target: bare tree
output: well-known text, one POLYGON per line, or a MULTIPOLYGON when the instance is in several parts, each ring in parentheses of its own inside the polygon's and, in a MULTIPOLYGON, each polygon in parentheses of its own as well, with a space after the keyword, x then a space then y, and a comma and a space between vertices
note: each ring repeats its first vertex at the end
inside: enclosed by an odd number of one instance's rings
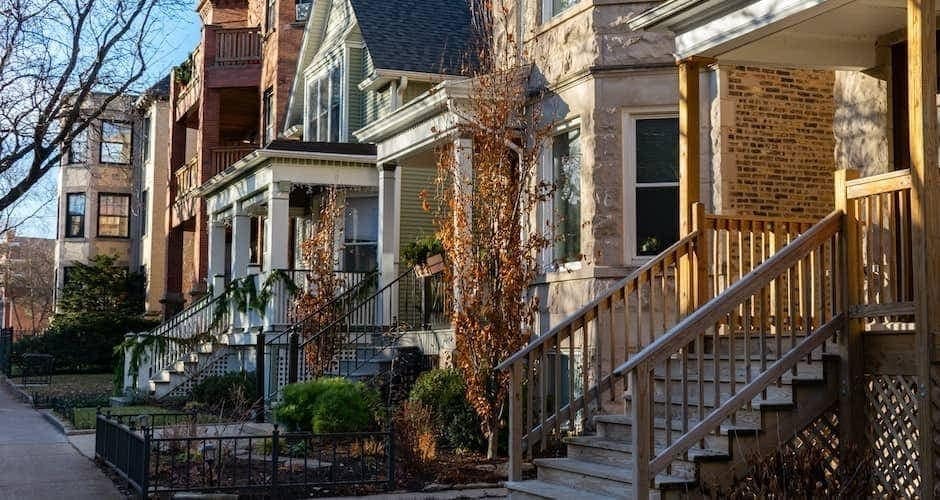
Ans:
POLYGON ((161 29, 166 18, 178 15, 185 2, 181 0, 4 0, 0 5, 0 212, 7 212, 49 171, 59 165, 64 150, 116 99, 138 89, 151 61, 159 52, 168 36, 161 29))
POLYGON ((4 288, 4 298, 9 304, 9 321, 15 328, 38 331, 46 327, 54 309, 54 251, 53 240, 36 238, 8 237, 0 246, 0 251, 3 257, 0 261, 0 279, 4 288))

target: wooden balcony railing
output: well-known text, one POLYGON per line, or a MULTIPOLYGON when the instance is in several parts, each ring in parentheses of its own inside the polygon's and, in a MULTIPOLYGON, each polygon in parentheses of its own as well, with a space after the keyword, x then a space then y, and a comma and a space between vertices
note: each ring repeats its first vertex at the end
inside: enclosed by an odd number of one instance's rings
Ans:
POLYGON ((199 186, 197 162, 198 157, 194 156, 184 166, 177 170, 175 174, 177 185, 177 197, 181 197, 199 186))
POLYGON ((241 28, 219 29, 215 30, 216 38, 216 44, 215 65, 234 65, 255 64, 260 62, 261 54, 261 37, 258 28, 252 27, 248 28, 241 28))
POLYGON ((245 156, 257 149, 258 145, 241 145, 239 146, 228 146, 212 148, 210 152, 210 177, 218 174, 245 156))

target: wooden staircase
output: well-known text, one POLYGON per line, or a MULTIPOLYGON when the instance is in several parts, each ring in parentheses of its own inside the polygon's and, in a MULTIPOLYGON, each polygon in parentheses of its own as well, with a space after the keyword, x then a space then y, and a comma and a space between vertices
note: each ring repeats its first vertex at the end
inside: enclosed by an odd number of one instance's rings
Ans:
MULTIPOLYGON (((772 384, 767 390, 767 395, 755 398, 732 418, 723 420, 717 432, 693 446, 672 461, 667 470, 655 476, 653 496, 702 497, 706 492, 725 489, 746 470, 748 459, 770 453, 812 423, 815 418, 836 403, 838 396, 838 359, 818 351, 797 365, 798 376, 789 372, 782 377, 780 385, 772 384)), ((562 438, 567 452, 565 458, 536 458, 537 479, 525 481, 511 481, 506 484, 513 498, 633 498, 633 421, 630 417, 632 398, 628 393, 624 398, 625 412, 620 414, 599 414, 592 417, 595 430, 592 434, 562 438)), ((677 369, 668 376, 661 366, 654 375, 652 442, 656 453, 661 452, 686 429, 699 423, 698 374, 692 369, 684 380, 677 369), (684 383, 689 383, 688 400, 678 396, 684 383), (666 383, 672 386, 670 398, 666 398, 666 383), (684 404, 688 419, 681 418, 684 404)), ((705 354, 703 362, 707 367, 701 382, 704 389, 703 408, 706 414, 714 409, 714 389, 713 358, 705 354)), ((731 396, 731 361, 726 357, 719 360, 719 400, 725 403, 731 396)), ((752 379, 758 375, 758 369, 745 369, 745 356, 742 352, 736 355, 735 379, 737 384, 744 386, 750 373, 752 379)), ((697 356, 692 354, 688 360, 697 365, 697 356)), ((767 361, 776 361, 771 355, 767 361)))
POLYGON ((837 210, 818 223, 751 218, 741 219, 705 215, 701 205, 695 206, 694 231, 589 304, 498 366, 510 372, 510 496, 516 498, 604 498, 695 497, 727 489, 747 471, 747 461, 774 451, 811 424, 838 401, 841 343, 846 326, 843 261, 843 211, 837 210), (540 458, 551 441, 562 441, 568 454, 563 458, 540 458), (533 457, 537 478, 522 480, 522 457, 533 457))

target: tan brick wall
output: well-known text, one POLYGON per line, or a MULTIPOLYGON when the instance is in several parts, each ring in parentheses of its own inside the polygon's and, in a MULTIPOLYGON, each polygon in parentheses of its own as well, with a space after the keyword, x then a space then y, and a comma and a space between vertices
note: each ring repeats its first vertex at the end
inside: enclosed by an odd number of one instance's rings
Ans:
POLYGON ((827 71, 740 67, 721 67, 720 76, 717 129, 713 135, 715 160, 715 189, 713 200, 718 211, 729 214, 782 217, 821 218, 833 208, 832 172, 835 168, 833 122, 835 109, 833 72, 827 71))

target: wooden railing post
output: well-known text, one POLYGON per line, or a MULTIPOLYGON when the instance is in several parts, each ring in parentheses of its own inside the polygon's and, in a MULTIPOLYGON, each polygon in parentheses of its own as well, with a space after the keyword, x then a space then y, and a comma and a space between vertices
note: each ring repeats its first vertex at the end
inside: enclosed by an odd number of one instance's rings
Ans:
POLYGON ((710 270, 709 253, 707 244, 708 240, 706 233, 704 204, 700 202, 695 202, 692 208, 692 232, 699 231, 699 236, 694 245, 694 253, 691 264, 692 268, 690 278, 692 278, 690 285, 694 287, 691 299, 691 306, 689 310, 683 312, 685 316, 708 301, 708 281, 710 270))
POLYGON ((847 313, 845 329, 839 337, 841 363, 840 398, 840 441, 843 450, 851 449, 851 444, 863 430, 859 427, 864 396, 861 392, 862 355, 861 348, 862 323, 860 319, 852 319, 848 313, 851 307, 860 303, 862 285, 861 264, 859 252, 858 225, 855 204, 850 202, 847 196, 847 182, 859 177, 859 172, 852 169, 844 169, 835 171, 835 209, 844 211, 840 245, 842 249, 840 267, 842 271, 840 301, 841 310, 847 313))
POLYGON ((652 416, 650 410, 650 399, 652 395, 650 390, 648 364, 644 362, 628 373, 628 384, 631 389, 631 435, 634 446, 633 461, 633 484, 634 490, 633 499, 649 499, 651 448, 652 438, 650 431, 650 420, 652 416))
POLYGON ((512 363, 510 379, 509 408, 509 462, 508 481, 520 481, 522 477, 522 457, 523 453, 522 446, 522 400, 521 381, 523 373, 522 360, 512 363))

